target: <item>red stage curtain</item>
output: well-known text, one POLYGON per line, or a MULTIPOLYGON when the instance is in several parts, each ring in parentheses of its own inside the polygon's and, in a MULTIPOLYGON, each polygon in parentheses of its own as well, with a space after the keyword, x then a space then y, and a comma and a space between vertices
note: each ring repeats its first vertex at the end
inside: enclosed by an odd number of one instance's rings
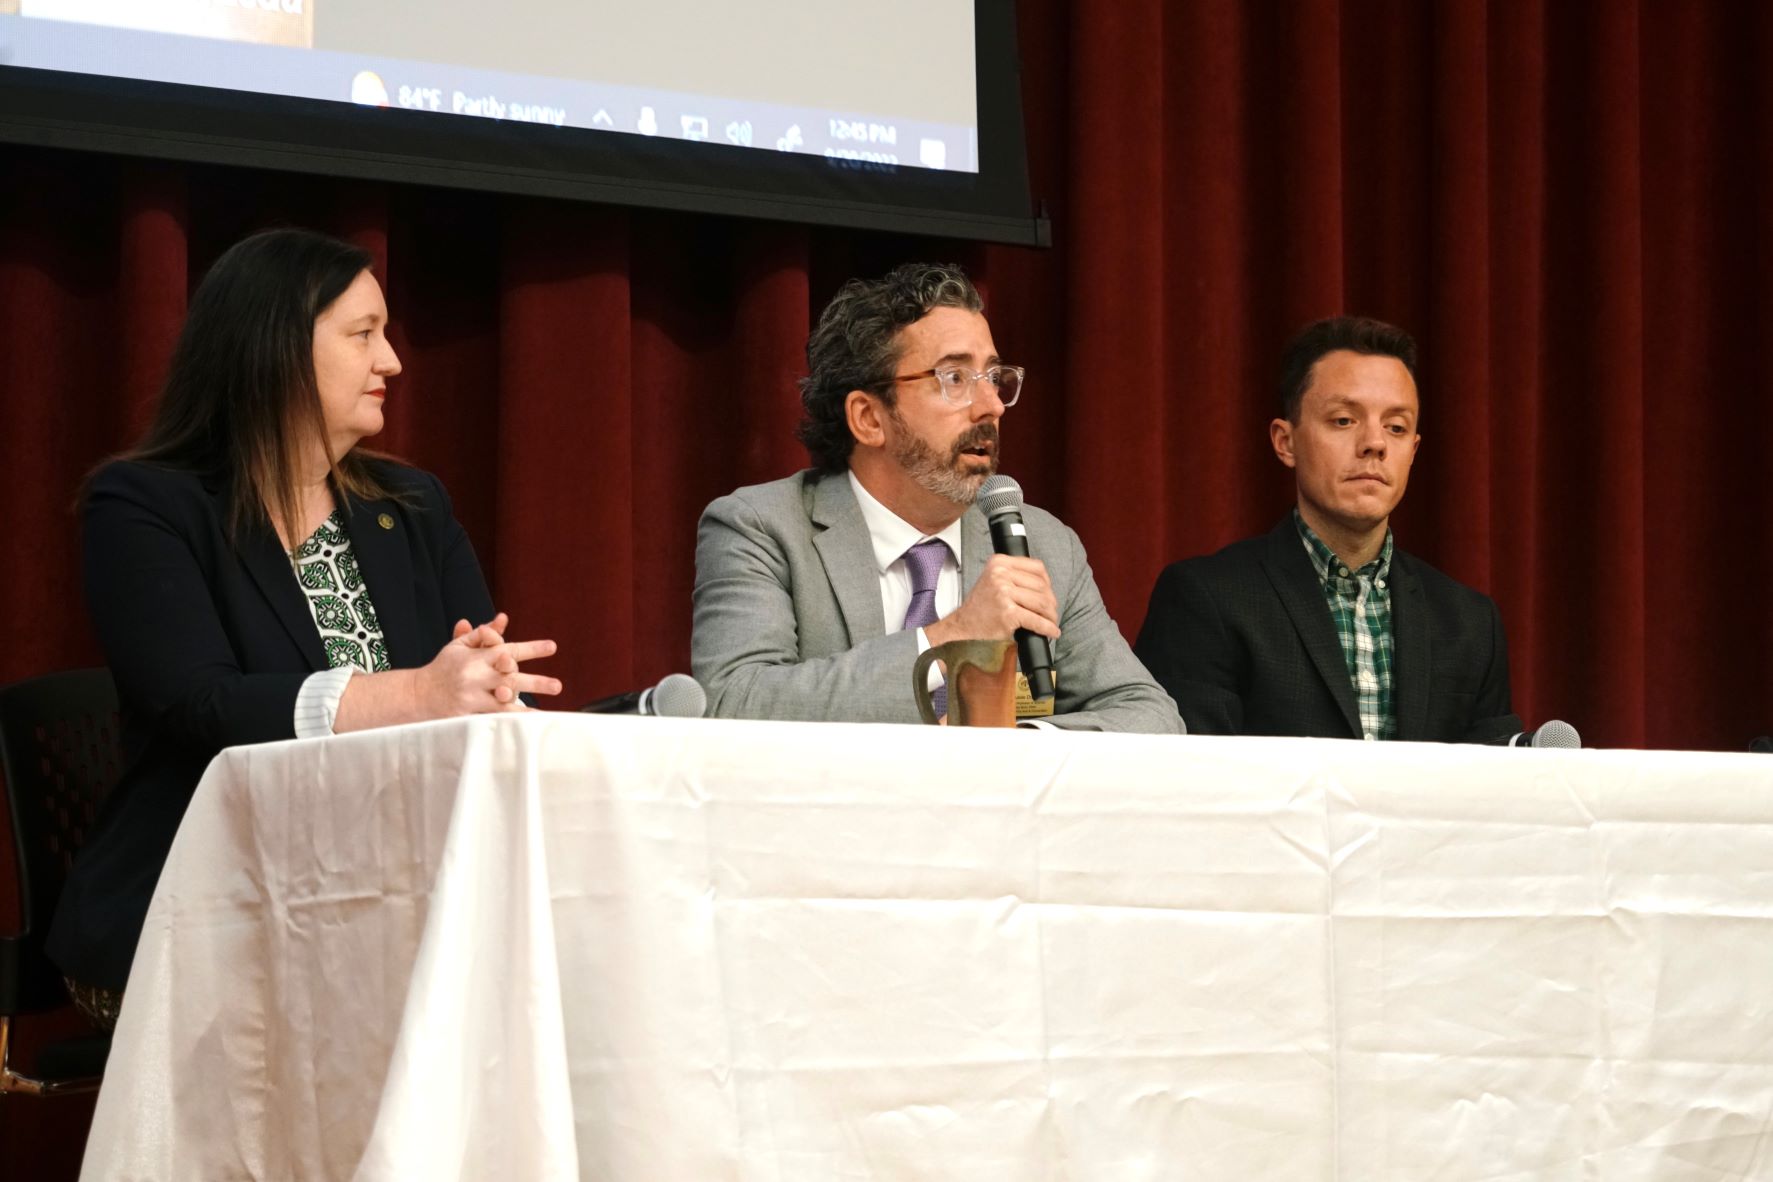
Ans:
POLYGON ((1760 4, 1551 0, 1358 0, 1255 4, 1228 0, 1028 1, 1020 5, 1032 175, 1054 218, 1055 249, 1039 252, 17 148, 0 147, 0 422, 8 452, 0 681, 99 660, 83 615, 73 492, 88 467, 132 440, 154 395, 190 286, 225 245, 267 223, 305 224, 360 240, 381 258, 406 374, 393 387, 383 445, 442 475, 518 634, 556 637, 570 705, 687 667, 695 519, 713 495, 801 467, 794 386, 809 320, 842 279, 918 255, 961 260, 982 279, 1000 351, 1030 368, 1029 392, 1006 423, 1006 468, 1083 535, 1109 606, 1131 637, 1161 565, 1267 528, 1290 503, 1290 483, 1265 442, 1276 353, 1304 320, 1348 310, 1389 319, 1414 331, 1423 345, 1423 448, 1396 528, 1401 544, 1498 599, 1511 638, 1516 709, 1529 721, 1566 717, 1594 744, 1735 748, 1773 727, 1767 397, 1759 388, 1773 308, 1763 277, 1773 271, 1773 11, 1760 4))
POLYGON ((443 475, 518 632, 556 636, 572 702, 685 668, 695 516, 714 494, 799 467, 794 386, 809 318, 842 278, 918 255, 958 258, 981 276, 1000 349, 1031 368, 1030 392, 1007 422, 1007 468, 1083 534, 1111 609, 1132 635, 1161 564, 1266 528, 1289 503, 1289 483, 1265 444, 1276 352, 1303 320, 1346 310, 1404 324, 1423 344, 1424 445, 1397 527, 1401 543, 1499 599, 1512 641, 1516 700, 1524 717, 1566 716, 1597 743, 1736 748, 1773 725, 1769 665, 1766 439, 1758 344, 1766 329, 1773 19, 1763 5, 1387 1, 1259 4, 1123 0, 1112 5, 1023 4, 1024 75, 1036 191, 1051 203, 1056 248, 1040 252, 15 148, 0 149, 0 408, 11 453, 4 614, 18 626, 0 658, 0 679, 95 660, 79 594, 73 488, 88 466, 130 440, 153 396, 190 285, 228 242, 265 223, 309 224, 363 241, 382 258, 406 373, 394 387, 384 445, 443 475))
POLYGON ((1765 398, 1756 388, 1767 317, 1770 14, 1764 6, 1605 3, 1176 5, 1151 2, 1072 26, 1074 117, 1065 231, 1068 404, 1079 412, 1068 452, 1065 508, 1093 547, 1111 605, 1129 628, 1160 557, 1208 551, 1273 519, 1285 498, 1260 430, 1275 351, 1298 322, 1345 309, 1409 326, 1424 345, 1424 444, 1397 528, 1400 542, 1499 599, 1512 642, 1516 702, 1524 718, 1566 717, 1597 744, 1740 748, 1770 722, 1768 576, 1765 398), (1161 125, 1162 154, 1140 150, 1132 123, 1161 125))
POLYGON ((556 636, 573 703, 685 667, 695 516, 712 495, 797 468, 795 379, 809 318, 842 278, 918 255, 959 258, 981 276, 1001 351, 1031 367, 1030 392, 1007 422, 1007 468, 1081 531, 1112 610, 1131 635, 1160 565, 1266 528, 1289 503, 1289 480, 1266 450, 1274 357, 1289 332, 1309 317, 1354 310, 1405 324, 1423 343, 1424 445, 1397 527, 1401 543, 1499 599, 1513 644, 1516 699, 1524 717, 1566 716, 1598 744, 1737 747, 1773 723, 1769 700, 1768 493, 1758 343, 1766 328, 1773 20, 1763 5, 1509 2, 1121 3, 1023 5, 1024 70, 1036 190, 1051 203, 1056 248, 1039 252, 15 148, 0 149, 0 409, 11 454, 2 605, 15 626, 0 679, 97 659, 80 607, 73 489, 87 467, 130 440, 152 398, 191 283, 227 243, 265 223, 309 224, 363 241, 382 258, 406 373, 394 387, 384 445, 443 475, 520 634, 556 636))

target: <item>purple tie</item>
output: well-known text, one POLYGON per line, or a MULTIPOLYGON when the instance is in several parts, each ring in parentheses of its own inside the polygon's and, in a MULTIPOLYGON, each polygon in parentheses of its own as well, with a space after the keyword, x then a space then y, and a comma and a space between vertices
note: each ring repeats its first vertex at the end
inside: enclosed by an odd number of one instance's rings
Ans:
MULTIPOLYGON (((936 596, 937 581, 948 550, 947 544, 939 539, 930 539, 915 544, 906 551, 903 557, 910 575, 913 593, 904 619, 903 628, 907 630, 925 627, 937 621, 936 596)), ((931 697, 937 716, 946 714, 946 687, 937 687, 931 697)))

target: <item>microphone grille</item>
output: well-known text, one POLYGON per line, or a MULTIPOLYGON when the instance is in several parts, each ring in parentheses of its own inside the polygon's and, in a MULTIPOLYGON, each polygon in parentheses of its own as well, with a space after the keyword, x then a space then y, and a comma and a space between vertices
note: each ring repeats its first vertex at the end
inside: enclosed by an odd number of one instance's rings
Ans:
POLYGON ((674 673, 665 677, 653 690, 650 701, 651 712, 657 716, 695 718, 702 718, 705 713, 707 701, 704 689, 691 675, 674 673))
POLYGON ((1535 733, 1533 744, 1534 748, 1578 750, 1582 747, 1579 732, 1569 723, 1554 719, 1542 724, 1535 733))
POLYGON ((1019 511, 1023 503, 1023 492, 1017 481, 1007 475, 997 474, 988 478, 981 484, 975 502, 989 519, 1005 511, 1019 511))

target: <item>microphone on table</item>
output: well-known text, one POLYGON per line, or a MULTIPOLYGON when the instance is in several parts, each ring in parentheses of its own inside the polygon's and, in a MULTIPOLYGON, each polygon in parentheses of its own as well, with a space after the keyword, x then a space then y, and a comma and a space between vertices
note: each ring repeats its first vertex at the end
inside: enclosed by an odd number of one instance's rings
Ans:
POLYGON ((1485 741, 1486 745, 1576 750, 1581 748, 1580 734, 1572 725, 1560 720, 1550 720, 1535 730, 1507 736, 1501 736, 1485 741))
MULTIPOLYGON (((988 478, 980 487, 976 502, 988 518, 994 551, 998 554, 1016 557, 1030 557, 1022 515, 1023 493, 1018 483, 1011 477, 999 474, 988 478)), ((1049 638, 1025 629, 1016 629, 1019 669, 1027 676, 1031 697, 1038 700, 1054 697, 1052 646, 1049 638)))
POLYGON ((623 714, 691 718, 701 718, 705 714, 707 699, 703 688, 691 675, 674 673, 668 675, 655 686, 602 698, 580 708, 580 712, 604 714, 623 714))

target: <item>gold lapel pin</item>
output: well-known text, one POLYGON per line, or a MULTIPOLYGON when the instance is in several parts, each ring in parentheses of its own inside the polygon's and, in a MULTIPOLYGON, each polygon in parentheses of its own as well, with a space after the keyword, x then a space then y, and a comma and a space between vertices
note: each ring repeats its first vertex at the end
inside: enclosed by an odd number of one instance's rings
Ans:
POLYGON ((385 530, 393 530, 395 523, 393 517, 389 514, 384 512, 378 516, 377 520, 380 526, 385 530))

